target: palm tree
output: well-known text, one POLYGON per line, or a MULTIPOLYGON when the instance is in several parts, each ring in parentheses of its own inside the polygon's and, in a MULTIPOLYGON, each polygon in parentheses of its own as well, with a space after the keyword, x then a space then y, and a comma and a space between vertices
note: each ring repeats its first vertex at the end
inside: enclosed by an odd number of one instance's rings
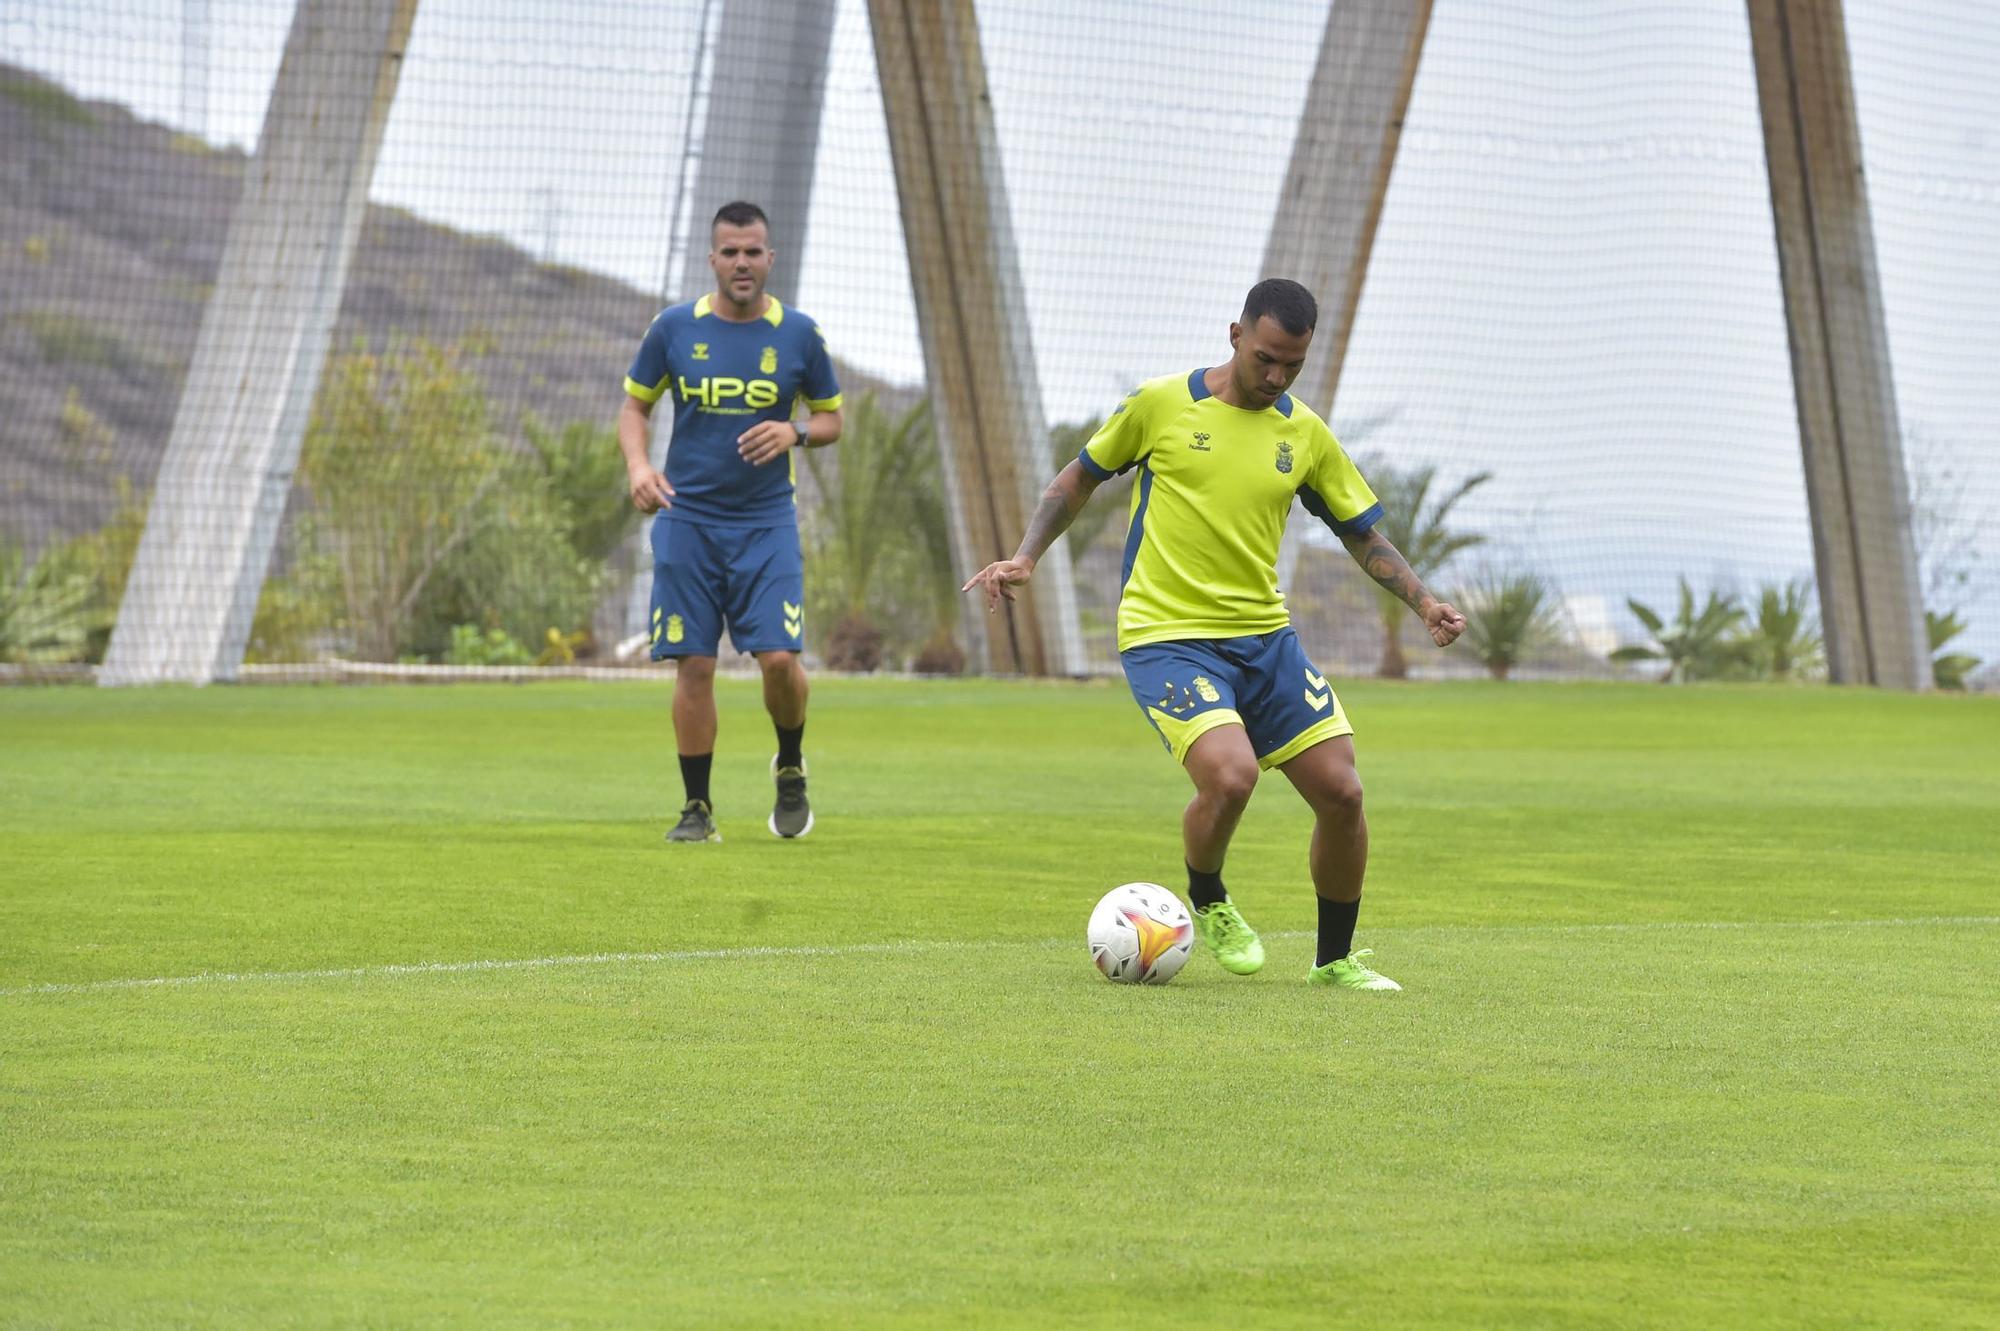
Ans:
POLYGON ((1506 680, 1512 668, 1537 647, 1558 640, 1563 629, 1560 602, 1553 586, 1541 576, 1531 572, 1505 576, 1490 576, 1473 584, 1468 590, 1464 610, 1468 621, 1464 636, 1474 654, 1497 680, 1506 680))
POLYGON ((1686 682, 1723 673, 1737 651, 1730 638, 1745 619, 1745 612, 1734 597, 1711 591, 1698 613, 1691 588, 1684 576, 1679 581, 1679 609, 1671 627, 1654 610, 1635 599, 1628 599, 1628 606, 1655 640, 1650 645, 1627 645, 1614 650, 1609 657, 1615 661, 1663 660, 1668 666, 1660 682, 1686 682))
POLYGON ((1970 626, 1959 619, 1956 610, 1942 615, 1926 610, 1925 617, 1929 647, 1933 655, 1933 675, 1936 688, 1952 690, 1965 690, 1968 675, 1981 664, 1981 658, 1963 653, 1939 654, 1944 646, 1970 626))
POLYGON ((48 552, 31 564, 19 544, 0 545, 0 661, 15 663, 52 663, 82 660, 92 621, 94 589, 88 578, 48 552))
MULTIPOLYGON (((1299 509, 1294 509, 1288 520, 1278 557, 1277 578, 1279 587, 1289 595, 1297 586, 1297 569, 1306 546, 1323 544, 1332 538, 1316 520, 1299 519, 1299 509)), ((1336 435, 1346 451, 1353 457, 1363 451, 1363 446, 1397 417, 1398 407, 1346 422, 1336 435)))
POLYGON ((623 456, 617 446, 616 429, 587 421, 572 422, 558 433, 529 416, 521 424, 535 472, 543 478, 578 556, 594 564, 606 563, 625 544, 642 517, 629 500, 623 456))
MULTIPOLYGON (((871 670, 880 663, 882 632, 868 611, 878 572, 899 545, 907 543, 913 527, 922 545, 934 555, 944 516, 927 398, 918 401, 900 415, 892 417, 872 391, 864 394, 849 412, 834 463, 817 451, 804 452, 803 458, 821 496, 815 515, 821 534, 812 568, 822 577, 836 619, 827 636, 826 660, 833 668, 871 670)), ((942 582, 951 579, 948 561, 942 582)))
MULTIPOLYGON (((1371 458, 1361 467, 1385 510, 1379 529, 1394 543, 1416 575, 1430 581, 1459 554, 1486 541, 1481 533, 1454 530, 1449 524, 1452 509, 1476 488, 1493 478, 1490 472, 1477 472, 1434 499, 1431 489, 1438 483, 1434 464, 1402 469, 1379 458, 1371 458)), ((1399 637, 1410 610, 1397 596, 1378 588, 1378 603, 1385 642, 1377 675, 1386 678, 1407 678, 1408 668, 1399 637)))
POLYGON ((1816 671, 1823 662, 1823 648, 1813 609, 1813 594, 1810 582, 1801 580, 1778 584, 1766 584, 1761 588, 1755 619, 1746 629, 1744 647, 1746 654, 1764 676, 1781 681, 1816 671))

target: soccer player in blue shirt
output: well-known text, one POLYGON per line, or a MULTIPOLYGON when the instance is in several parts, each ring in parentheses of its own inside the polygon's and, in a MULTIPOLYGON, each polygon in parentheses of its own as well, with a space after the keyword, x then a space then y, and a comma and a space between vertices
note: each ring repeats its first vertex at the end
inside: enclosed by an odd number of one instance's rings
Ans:
POLYGON ((709 783, 718 725, 713 685, 720 634, 725 625, 737 650, 755 655, 762 672, 764 702, 776 729, 775 804, 766 826, 778 837, 800 837, 813 828, 802 745, 809 687, 803 664, 802 560, 796 518, 794 449, 832 445, 842 433, 841 392, 823 334, 811 317, 784 306, 765 290, 774 261, 766 215, 754 204, 738 201, 722 206, 712 221, 709 261, 717 282, 715 292, 665 309, 649 327, 625 380, 617 431, 635 506, 655 516, 650 536, 655 563, 650 629, 652 658, 678 661, 672 713, 686 800, 669 842, 719 841, 709 783), (649 417, 662 398, 672 402, 673 426, 664 475, 650 464, 649 417), (800 400, 810 412, 802 423, 793 419, 800 400))
POLYGON ((1318 904, 1318 946, 1308 983, 1363 991, 1401 988, 1366 964, 1372 951, 1352 947, 1367 856, 1367 833, 1350 723, 1332 689, 1300 645, 1275 576, 1279 546, 1294 499, 1331 528, 1358 564, 1420 617, 1437 646, 1448 646, 1465 628, 1464 616, 1431 593, 1377 526, 1382 506, 1322 419, 1287 392, 1304 364, 1316 322, 1317 302, 1296 282, 1272 278, 1253 287, 1230 334, 1234 354, 1225 364, 1149 381, 1130 395, 1046 489, 1013 558, 990 564, 965 585, 982 588, 990 611, 1029 581, 1037 562, 1105 478, 1136 468, 1117 627, 1121 662, 1136 701, 1196 789, 1183 817, 1184 852, 1197 935, 1227 971, 1248 975, 1264 965, 1264 947, 1225 890, 1220 874, 1230 840, 1262 770, 1281 770, 1316 815, 1308 862, 1318 904))

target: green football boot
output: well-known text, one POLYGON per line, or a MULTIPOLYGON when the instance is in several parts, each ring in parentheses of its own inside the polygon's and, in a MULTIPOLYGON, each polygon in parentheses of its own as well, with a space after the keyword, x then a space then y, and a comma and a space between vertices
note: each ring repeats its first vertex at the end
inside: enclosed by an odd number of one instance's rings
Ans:
POLYGON ((1353 951, 1346 957, 1308 970, 1307 983, 1314 986, 1337 987, 1359 990, 1400 991, 1402 986, 1393 980, 1374 971, 1364 964, 1364 959, 1373 956, 1372 948, 1353 951))
POLYGON ((1224 900, 1204 910, 1192 911, 1192 917, 1197 937, 1214 955, 1224 969, 1239 975, 1253 974, 1264 965, 1265 951, 1257 933, 1244 919, 1233 903, 1224 900))
POLYGON ((721 842, 722 838, 713 820, 711 806, 703 800, 690 800, 685 804, 678 822, 666 835, 666 841, 688 843, 721 842))

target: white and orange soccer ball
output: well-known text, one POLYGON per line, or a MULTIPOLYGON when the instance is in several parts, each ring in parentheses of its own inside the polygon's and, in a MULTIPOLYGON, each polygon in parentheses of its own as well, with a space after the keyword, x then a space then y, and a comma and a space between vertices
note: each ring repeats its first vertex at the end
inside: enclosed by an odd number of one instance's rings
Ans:
POLYGON ((1186 962, 1194 939, 1192 920, 1184 904, 1171 892, 1157 884, 1137 882, 1122 885, 1103 896, 1091 914, 1087 932, 1093 961, 1104 976, 1112 982, 1162 984, 1172 979, 1186 962))

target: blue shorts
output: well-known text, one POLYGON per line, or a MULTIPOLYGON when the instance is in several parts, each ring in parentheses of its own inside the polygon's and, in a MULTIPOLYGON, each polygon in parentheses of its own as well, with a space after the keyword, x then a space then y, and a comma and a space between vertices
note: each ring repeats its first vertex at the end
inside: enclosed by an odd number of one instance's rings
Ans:
POLYGON ((651 659, 715 655, 725 625, 737 651, 748 653, 803 650, 803 586, 801 549, 796 525, 747 528, 704 525, 664 512, 656 516, 650 535, 655 564, 650 625, 651 659))
POLYGON ((1166 641, 1134 647, 1121 653, 1121 662, 1135 698, 1177 762, 1183 762, 1195 739, 1220 725, 1243 724, 1262 769, 1276 768, 1323 739, 1354 733, 1328 681, 1307 658, 1294 630, 1289 626, 1266 634, 1227 639, 1166 641))

